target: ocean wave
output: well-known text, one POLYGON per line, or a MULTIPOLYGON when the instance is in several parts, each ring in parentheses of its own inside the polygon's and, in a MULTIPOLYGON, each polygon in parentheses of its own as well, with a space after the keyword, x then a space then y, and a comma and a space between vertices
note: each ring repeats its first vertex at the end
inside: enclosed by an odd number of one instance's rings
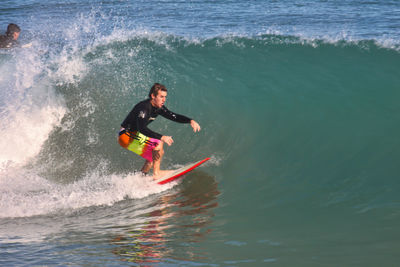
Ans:
MULTIPOLYGON (((384 160, 386 152, 397 146, 398 83, 399 56, 397 48, 386 47, 373 40, 341 40, 314 39, 276 34, 249 36, 233 34, 207 38, 192 38, 159 32, 117 29, 109 34, 92 34, 90 42, 80 40, 82 34, 72 34, 57 47, 50 47, 43 39, 39 48, 24 49, 25 56, 14 54, 3 63, 12 67, 6 78, 1 80, 9 92, 2 95, 2 103, 8 103, 2 114, 2 136, 7 137, 3 143, 3 173, 7 177, 13 177, 18 166, 18 173, 29 172, 46 190, 41 201, 53 203, 30 213, 23 211, 36 196, 27 196, 14 214, 7 212, 8 216, 28 216, 54 211, 56 206, 75 209, 91 205, 106 205, 122 199, 126 191, 113 198, 108 198, 107 179, 136 171, 143 163, 139 157, 122 149, 116 142, 116 134, 122 121, 134 104, 145 98, 153 82, 163 82, 169 89, 167 108, 197 119, 203 130, 194 136, 189 127, 158 120, 151 125, 153 130, 174 136, 175 144, 169 148, 163 166, 168 168, 206 156, 212 156, 217 159, 219 167, 234 175, 242 186, 249 174, 257 180, 280 178, 283 182, 270 184, 272 189, 284 194, 280 200, 295 201, 311 194, 311 190, 298 191, 295 186, 283 187, 295 179, 309 179, 315 188, 324 187, 323 183, 333 184, 335 188, 324 191, 331 199, 320 196, 321 203, 348 203, 358 208, 359 204, 344 181, 352 177, 360 177, 360 188, 370 188, 383 166, 391 171, 385 177, 386 183, 393 185, 396 167, 384 160), (100 193, 95 190, 88 192, 82 189, 98 176, 105 184, 100 193), (70 201, 68 195, 74 191, 79 183, 77 196, 70 201), (363 162, 369 162, 369 175, 363 171, 363 162), (77 204, 86 192, 91 199, 77 204), (25 142, 20 143, 15 137, 15 131, 25 142), (19 164, 10 165, 10 160, 19 164)), ((8 192, 14 200, 20 196, 14 191, 11 179, 2 179, 5 188, 11 188, 8 192)), ((8 202, 7 207, 11 209, 19 203, 8 202)), ((229 182, 226 190, 237 190, 229 182)))

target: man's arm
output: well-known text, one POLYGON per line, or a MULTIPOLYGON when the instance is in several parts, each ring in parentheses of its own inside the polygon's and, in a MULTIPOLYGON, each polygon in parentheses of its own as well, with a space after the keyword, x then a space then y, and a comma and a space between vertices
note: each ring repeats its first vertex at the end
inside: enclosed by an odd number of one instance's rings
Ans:
POLYGON ((201 128, 199 124, 195 121, 183 115, 177 114, 169 110, 164 106, 161 109, 160 115, 170 120, 180 123, 190 123, 191 127, 192 127, 194 132, 197 132, 201 130, 201 128))
POLYGON ((160 109, 159 114, 162 116, 170 120, 180 123, 190 123, 192 119, 189 118, 183 115, 177 114, 169 110, 164 106, 160 109))

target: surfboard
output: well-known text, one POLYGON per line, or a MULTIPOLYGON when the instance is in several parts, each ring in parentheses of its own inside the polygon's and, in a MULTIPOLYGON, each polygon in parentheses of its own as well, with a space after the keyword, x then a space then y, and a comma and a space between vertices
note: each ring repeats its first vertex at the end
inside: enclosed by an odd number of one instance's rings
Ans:
POLYGON ((20 48, 28 48, 32 46, 32 43, 28 43, 20 46, 22 47, 20 48))
POLYGON ((161 185, 175 180, 178 178, 182 177, 182 176, 196 168, 204 163, 210 159, 209 157, 194 163, 188 164, 176 170, 175 170, 168 174, 162 177, 158 183, 159 184, 161 185))

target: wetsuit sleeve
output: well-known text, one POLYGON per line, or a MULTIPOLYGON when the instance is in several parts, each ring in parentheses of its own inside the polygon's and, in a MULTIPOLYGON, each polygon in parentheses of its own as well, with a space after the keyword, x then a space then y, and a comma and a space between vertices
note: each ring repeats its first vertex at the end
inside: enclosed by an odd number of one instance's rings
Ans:
POLYGON ((139 113, 139 114, 136 120, 136 129, 143 134, 149 137, 161 140, 162 136, 162 135, 153 131, 147 127, 150 117, 150 116, 149 112, 144 111, 144 114, 139 113))
POLYGON ((175 122, 182 123, 191 123, 189 122, 193 119, 187 117, 183 115, 177 114, 169 110, 164 106, 163 106, 160 111, 159 114, 165 118, 166 118, 175 122))

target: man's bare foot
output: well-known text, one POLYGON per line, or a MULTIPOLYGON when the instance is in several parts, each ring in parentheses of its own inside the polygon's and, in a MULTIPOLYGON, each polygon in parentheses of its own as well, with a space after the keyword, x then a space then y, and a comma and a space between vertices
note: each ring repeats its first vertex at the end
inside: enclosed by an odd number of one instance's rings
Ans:
POLYGON ((173 172, 175 170, 160 170, 157 174, 153 174, 153 179, 156 180, 157 180, 173 172))

